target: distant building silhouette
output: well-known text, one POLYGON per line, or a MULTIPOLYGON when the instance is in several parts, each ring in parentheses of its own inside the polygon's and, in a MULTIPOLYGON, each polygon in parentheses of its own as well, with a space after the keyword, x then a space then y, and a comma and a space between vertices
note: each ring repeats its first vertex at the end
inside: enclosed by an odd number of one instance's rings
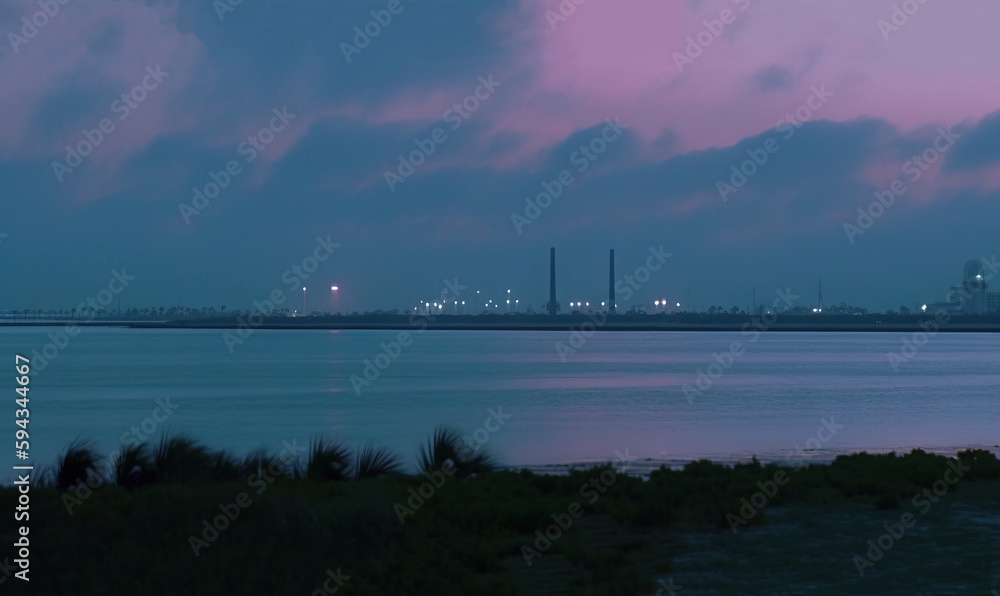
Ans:
POLYGON ((971 314, 980 315, 1000 311, 1000 296, 995 292, 987 292, 988 287, 984 275, 984 264, 979 260, 969 260, 964 266, 961 286, 952 286, 946 297, 946 301, 924 305, 922 311, 934 313, 941 311, 951 314, 971 314))
POLYGON ((553 246, 550 250, 550 297, 547 306, 548 314, 552 316, 556 315, 558 313, 559 307, 556 297, 556 277, 555 254, 555 249, 553 246))
POLYGON ((967 314, 986 314, 987 310, 986 305, 986 294, 987 286, 984 275, 984 267, 982 262, 978 260, 971 260, 966 263, 964 268, 962 286, 962 290, 961 294, 965 299, 963 311, 967 314))

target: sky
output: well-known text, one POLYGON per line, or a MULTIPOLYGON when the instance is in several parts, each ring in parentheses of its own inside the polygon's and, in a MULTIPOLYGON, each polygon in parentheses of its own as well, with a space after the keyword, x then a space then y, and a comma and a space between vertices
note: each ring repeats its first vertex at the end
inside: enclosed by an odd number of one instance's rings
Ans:
POLYGON ((560 301, 600 301, 607 296, 608 249, 616 249, 616 276, 633 275, 633 296, 619 304, 652 306, 653 300, 749 308, 753 288, 761 304, 787 289, 811 307, 821 278, 824 301, 882 310, 943 300, 967 261, 997 254, 996 222, 1000 220, 1000 38, 994 34, 1000 7, 994 0, 789 2, 774 0, 388 0, 337 2, 275 1, 8 0, 0 4, 0 179, 0 309, 69 309, 111 285, 123 307, 218 306, 245 309, 274 295, 291 306, 318 309, 329 308, 333 284, 337 310, 404 309, 442 295, 512 297, 538 310, 548 300, 548 248, 556 246, 560 301))

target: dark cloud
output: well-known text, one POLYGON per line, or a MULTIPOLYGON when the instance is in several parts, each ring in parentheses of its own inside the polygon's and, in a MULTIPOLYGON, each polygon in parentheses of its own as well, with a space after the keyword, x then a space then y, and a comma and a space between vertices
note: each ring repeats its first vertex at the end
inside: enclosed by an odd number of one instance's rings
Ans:
MULTIPOLYGON (((51 156, 8 155, 0 164, 4 193, 17 211, 0 228, 8 236, 0 251, 16 251, 17 257, 0 259, 0 273, 7 282, 0 289, 0 308, 69 308, 104 285, 111 267, 127 266, 139 278, 123 297, 123 306, 227 304, 240 309, 281 286, 281 272, 310 254, 316 237, 329 235, 343 246, 309 284, 342 286, 349 308, 393 308, 438 295, 443 279, 454 277, 495 297, 509 286, 537 309, 546 300, 547 248, 558 246, 562 300, 601 299, 608 248, 615 248, 620 272, 641 265, 651 245, 676 255, 639 298, 691 296, 696 303, 746 306, 753 286, 761 297, 775 287, 801 288, 805 301, 821 276, 826 300, 896 308, 901 299, 938 300, 963 261, 990 253, 991 224, 1000 213, 997 191, 954 184, 918 184, 852 245, 842 229, 881 187, 882 167, 891 180, 902 161, 934 142, 936 124, 904 134, 883 120, 813 121, 787 132, 770 129, 723 147, 686 151, 680 122, 628 129, 581 174, 573 155, 600 135, 607 124, 589 114, 571 133, 539 116, 536 132, 509 126, 510 114, 551 115, 586 101, 566 91, 531 93, 542 75, 530 68, 531 35, 512 45, 505 31, 527 28, 517 1, 442 3, 403 0, 405 9, 348 64, 341 49, 386 1, 309 3, 246 0, 220 21, 210 1, 156 2, 161 21, 198 40, 190 54, 177 52, 159 107, 144 107, 115 133, 114 141, 151 130, 119 164, 104 150, 59 185, 53 178, 51 156), (503 79, 503 87, 444 141, 393 193, 383 177, 441 122, 440 115, 491 72, 503 79), (268 124, 272 108, 286 106, 299 116, 253 164, 238 153, 240 138, 268 124), (187 225, 177 207, 235 158, 244 170, 187 225), (519 234, 511 219, 563 169, 572 169, 575 180, 519 234), (724 202, 717 187, 772 138, 780 148, 724 202)), ((27 121, 27 147, 57 145, 109 115, 109 103, 123 91, 119 80, 94 66, 128 47, 128 34, 113 20, 95 25, 84 60, 43 90, 27 121)), ((1000 159, 1000 112, 967 129, 948 157, 946 173, 985 168, 1000 159)), ((773 65, 737 79, 754 93, 787 90, 795 77, 786 67, 773 65)), ((145 67, 132 59, 117 73, 128 79, 145 67)))
POLYGON ((774 65, 756 72, 755 79, 757 84, 762 91, 770 91, 792 87, 793 78, 789 70, 779 65, 774 65))
POLYGON ((977 169, 997 164, 1000 160, 1000 112, 996 112, 982 120, 964 133, 947 156, 946 170, 955 172, 960 171, 977 169))

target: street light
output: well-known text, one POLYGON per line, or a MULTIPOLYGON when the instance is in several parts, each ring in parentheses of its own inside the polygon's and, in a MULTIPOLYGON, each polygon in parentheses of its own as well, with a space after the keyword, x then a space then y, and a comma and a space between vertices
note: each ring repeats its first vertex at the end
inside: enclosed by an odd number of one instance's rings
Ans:
POLYGON ((307 288, 303 287, 302 289, 303 293, 303 316, 305 315, 306 311, 306 292, 307 288))

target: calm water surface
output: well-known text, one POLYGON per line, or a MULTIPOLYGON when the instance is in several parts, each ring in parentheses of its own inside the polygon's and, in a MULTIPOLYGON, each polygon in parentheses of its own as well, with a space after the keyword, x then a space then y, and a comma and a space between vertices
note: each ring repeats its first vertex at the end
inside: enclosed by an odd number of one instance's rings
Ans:
MULTIPOLYGON (((702 457, 724 460, 784 458, 816 436, 825 419, 843 427, 813 455, 821 460, 846 451, 924 448, 949 452, 969 446, 993 446, 1000 443, 1000 361, 995 334, 938 334, 900 372, 893 372, 886 353, 902 348, 901 333, 770 333, 749 344, 741 333, 601 332, 591 337, 563 362, 554 345, 570 341, 566 332, 428 331, 412 334, 413 342, 359 395, 350 383, 399 331, 257 331, 230 354, 219 330, 143 330, 91 328, 85 329, 41 371, 36 361, 30 391, 32 460, 46 465, 75 437, 92 439, 104 453, 114 450, 131 427, 150 429, 157 398, 168 398, 177 410, 153 432, 187 433, 211 446, 245 451, 261 446, 277 451, 285 440, 303 443, 323 433, 357 446, 369 442, 389 446, 411 460, 437 424, 449 424, 469 434, 483 426, 492 408, 510 416, 485 444, 504 464, 531 466, 613 460, 616 451, 634 458, 674 463, 702 457), (745 353, 690 402, 683 391, 734 341, 744 341, 745 353)), ((0 328, 0 353, 10 364, 8 418, 14 419, 14 354, 41 350, 54 328, 0 328)))

